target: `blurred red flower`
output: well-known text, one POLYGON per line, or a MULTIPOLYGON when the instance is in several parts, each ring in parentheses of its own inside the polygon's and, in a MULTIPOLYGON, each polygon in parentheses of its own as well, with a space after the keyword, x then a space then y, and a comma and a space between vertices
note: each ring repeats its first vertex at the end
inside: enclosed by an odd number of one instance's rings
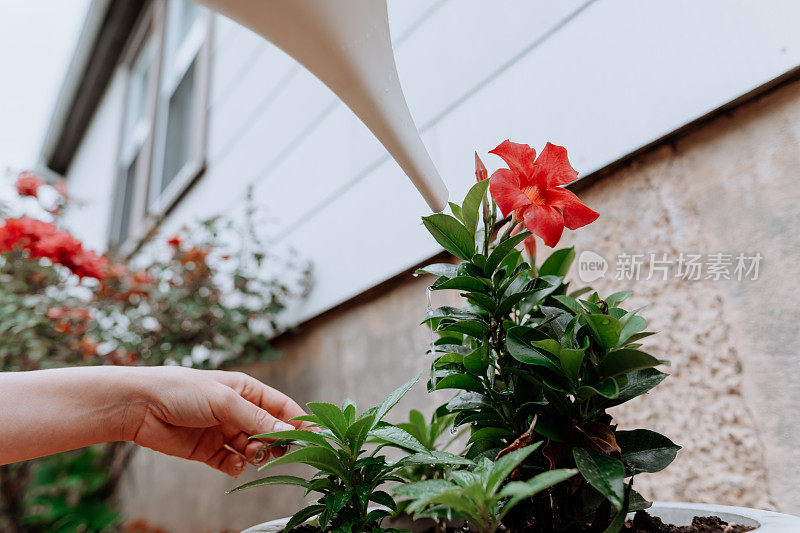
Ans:
POLYGON ((177 235, 174 235, 168 239, 167 242, 170 246, 177 248, 181 246, 182 242, 181 238, 177 235))
POLYGON ((106 272, 107 260, 94 252, 83 247, 82 243, 70 234, 57 228, 52 224, 27 217, 6 219, 4 225, 0 227, 0 253, 18 249, 26 250, 31 258, 46 258, 54 263, 63 265, 80 277, 87 277, 102 279, 106 272))
POLYGON ((45 185, 46 182, 37 175, 31 172, 23 172, 19 174, 15 184, 17 191, 20 196, 28 196, 38 198, 38 190, 40 186, 45 185))
POLYGON ((475 153, 475 175, 477 181, 482 181, 488 178, 488 171, 476 152, 475 153))
POLYGON ((561 187, 575 180, 579 174, 569 164, 566 149, 548 142, 537 159, 535 150, 528 145, 516 143, 506 140, 490 152, 501 157, 509 167, 496 170, 490 178, 491 195, 505 216, 513 212, 515 220, 523 222, 526 228, 543 239, 545 245, 552 247, 559 242, 564 227, 574 230, 592 222, 600 216, 581 202, 575 194, 561 187))

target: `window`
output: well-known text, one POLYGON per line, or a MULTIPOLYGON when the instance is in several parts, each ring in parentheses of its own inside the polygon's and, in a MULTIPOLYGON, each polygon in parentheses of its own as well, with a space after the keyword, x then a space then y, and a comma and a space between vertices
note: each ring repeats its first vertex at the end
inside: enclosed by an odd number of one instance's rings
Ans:
POLYGON ((137 26, 123 58, 122 67, 126 75, 127 85, 118 157, 116 193, 109 243, 124 253, 133 250, 149 229, 147 221, 166 212, 204 169, 205 143, 205 112, 207 101, 210 60, 209 39, 212 18, 209 12, 188 0, 155 0, 137 26))
POLYGON ((167 25, 162 73, 158 99, 156 148, 150 182, 149 208, 158 213, 164 212, 202 171, 204 162, 205 130, 204 124, 207 98, 207 83, 201 82, 208 79, 208 38, 208 15, 196 4, 187 0, 170 0, 168 4, 167 25))

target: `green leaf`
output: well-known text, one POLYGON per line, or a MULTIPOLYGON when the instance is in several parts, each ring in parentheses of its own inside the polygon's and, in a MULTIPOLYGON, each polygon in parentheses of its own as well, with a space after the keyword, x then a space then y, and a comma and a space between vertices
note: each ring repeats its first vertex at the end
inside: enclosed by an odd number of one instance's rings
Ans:
POLYGON ((418 453, 406 456, 392 464, 395 468, 399 468, 410 465, 462 465, 471 466, 475 464, 472 461, 463 457, 447 452, 436 450, 431 450, 424 453, 418 453))
POLYGON ((626 342, 635 334, 644 330, 647 326, 647 321, 643 318, 639 316, 631 316, 624 322, 618 343, 620 345, 626 342))
POLYGON ((463 364, 467 371, 475 375, 481 376, 484 375, 490 363, 490 360, 487 352, 488 350, 487 346, 485 343, 463 358, 463 364))
POLYGON ((467 194, 461 207, 462 219, 469 230, 474 233, 478 222, 478 213, 489 184, 489 180, 482 180, 473 185, 467 194))
POLYGON ((333 451, 327 448, 319 447, 307 447, 292 451, 281 457, 273 460, 258 469, 260 470, 283 464, 300 463, 306 464, 323 471, 336 475, 343 479, 347 479, 347 473, 341 463, 339 456, 333 451))
POLYGON ((495 427, 485 427, 477 430, 473 430, 467 443, 471 443, 483 439, 490 439, 494 440, 506 438, 512 436, 512 432, 508 429, 495 427))
POLYGON ((589 398, 595 394, 598 394, 606 398, 611 399, 617 398, 619 394, 619 386, 615 378, 607 378, 598 384, 581 386, 577 389, 576 394, 582 401, 589 398))
POLYGON ((391 425, 385 425, 376 427, 370 431, 370 435, 380 441, 393 444, 401 448, 423 453, 430 451, 408 432, 398 427, 391 425))
POLYGON ((559 361, 555 357, 548 353, 538 349, 513 334, 513 330, 510 330, 506 340, 506 347, 514 359, 527 364, 542 366, 551 370, 560 375, 564 374, 559 361))
POLYGON ((482 382, 472 375, 463 373, 452 373, 436 380, 436 384, 433 390, 452 389, 461 389, 469 391, 480 392, 484 390, 482 382))
POLYGON ((333 404, 324 402, 309 402, 307 405, 310 411, 317 416, 323 425, 330 430, 337 437, 341 440, 345 439, 345 435, 348 425, 345 416, 341 409, 337 406, 333 404))
POLYGON ((573 456, 579 470, 588 483, 606 497, 615 509, 620 510, 623 505, 625 486, 624 482, 625 474, 625 468, 622 462, 594 450, 589 450, 581 448, 573 448, 573 456))
MULTIPOLYGON (((448 206, 449 205, 454 216, 458 219, 463 222, 463 215, 461 206, 452 202, 448 202, 448 206)), ((469 230, 469 226, 467 226, 468 228, 469 230)))
POLYGON ((539 269, 539 276, 552 275, 563 277, 567 274, 572 263, 575 257, 575 252, 574 247, 555 250, 544 262, 539 269))
POLYGON ((271 439, 284 440, 322 446, 332 448, 332 447, 325 437, 319 434, 318 432, 309 430, 291 430, 268 433, 254 436, 250 439, 271 439))
POLYGON ((491 494, 496 492, 511 473, 532 453, 543 443, 541 441, 531 445, 527 446, 518 450, 508 453, 492 464, 488 476, 486 486, 486 493, 491 494))
POLYGON ((644 368, 646 369, 637 370, 626 374, 628 381, 626 385, 620 388, 619 396, 615 400, 603 403, 604 408, 611 407, 628 401, 640 395, 644 394, 662 382, 668 375, 654 368, 644 368))
POLYGON ((618 319, 608 315, 600 314, 591 314, 586 316, 587 323, 588 323, 592 332, 600 343, 605 349, 609 349, 615 346, 619 340, 622 327, 618 319))
POLYGON ((623 301, 633 294, 633 291, 628 290, 614 293, 604 299, 604 300, 609 307, 617 307, 619 303, 623 301))
POLYGON ((366 439, 369 433, 369 431, 374 425, 374 416, 368 415, 363 415, 349 426, 346 432, 346 440, 349 444, 351 450, 353 454, 358 454, 366 439))
POLYGON ((386 492, 382 491, 377 491, 370 494, 369 500, 379 504, 385 506, 394 511, 397 511, 397 506, 394 500, 391 495, 386 492))
POLYGON ((663 362, 646 353, 633 349, 621 349, 610 353, 605 356, 598 366, 598 370, 603 377, 609 377, 627 373, 636 370, 653 367, 664 363, 663 362))
POLYGON ((472 233, 460 222, 455 218, 444 214, 438 213, 422 218, 423 224, 439 244, 449 252, 458 257, 465 260, 469 260, 475 252, 473 237, 472 233))
POLYGON ((503 508, 498 518, 502 519, 517 503, 572 477, 578 472, 576 469, 558 469, 544 472, 526 481, 514 481, 507 484, 500 492, 498 496, 502 498, 510 498, 503 508))
POLYGON ((626 488, 622 507, 609 525, 602 533, 618 533, 621 531, 625 524, 630 507, 630 500, 632 488, 632 479, 626 488))
POLYGON ((472 276, 459 275, 449 279, 440 278, 430 286, 432 290, 458 290, 470 292, 482 292, 488 290, 486 283, 480 279, 472 276))
POLYGON ((622 450, 622 459, 626 469, 626 475, 630 476, 644 472, 652 473, 657 472, 667 467, 675 458, 681 447, 675 444, 667 437, 658 433, 643 429, 628 431, 619 431, 615 433, 618 444, 622 450))
POLYGON ((325 498, 325 502, 328 512, 333 515, 341 510, 352 496, 352 490, 342 490, 329 494, 325 498))
POLYGON ((497 304, 492 297, 481 292, 469 292, 465 295, 467 299, 472 301, 471 303, 476 304, 490 313, 493 314, 497 311, 497 304))
POLYGON ((472 186, 464 199, 464 203, 461 206, 462 219, 468 230, 475 234, 475 229, 478 225, 478 211, 481 207, 481 203, 486 195, 486 188, 489 187, 489 180, 484 180, 478 182, 472 186))
POLYGON ((491 406, 490 400, 482 394, 475 392, 467 392, 460 394, 447 403, 447 407, 448 411, 468 410, 473 409, 478 409, 491 406))
POLYGON ((299 525, 304 523, 311 518, 318 515, 327 509, 325 505, 311 505, 294 514, 284 528, 284 533, 290 533, 292 529, 299 525))
POLYGON ((485 322, 478 320, 461 320, 444 325, 440 325, 436 332, 456 332, 465 334, 478 339, 483 339, 489 331, 489 327, 485 322))
POLYGON ((394 391, 378 406, 374 415, 374 423, 376 424, 381 421, 391 408, 395 406, 400 400, 413 386, 420 378, 421 372, 413 378, 394 391))
POLYGON ((447 263, 437 263, 426 266, 415 271, 415 275, 430 274, 440 277, 452 278, 456 276, 458 265, 447 263))
POLYGON ((561 351, 561 344, 557 341, 553 339, 545 339, 537 341, 532 341, 531 343, 534 347, 542 349, 558 357, 561 351))
POLYGON ((560 361, 565 374, 569 379, 573 381, 577 380, 584 358, 585 349, 578 349, 562 348, 559 354, 560 361))
POLYGON ((448 481, 440 479, 429 479, 421 481, 397 486, 393 488, 393 492, 397 495, 407 497, 414 500, 417 500, 430 497, 452 487, 452 484, 448 481))
POLYGON ((484 271, 487 275, 492 275, 495 271, 503 259, 519 244, 532 234, 528 231, 524 230, 519 233, 498 244, 490 254, 485 266, 484 271))
POLYGON ((249 488, 261 486, 274 485, 291 485, 303 487, 308 487, 309 482, 302 478, 296 476, 284 475, 279 475, 275 476, 271 476, 255 480, 236 487, 225 493, 228 494, 249 488))

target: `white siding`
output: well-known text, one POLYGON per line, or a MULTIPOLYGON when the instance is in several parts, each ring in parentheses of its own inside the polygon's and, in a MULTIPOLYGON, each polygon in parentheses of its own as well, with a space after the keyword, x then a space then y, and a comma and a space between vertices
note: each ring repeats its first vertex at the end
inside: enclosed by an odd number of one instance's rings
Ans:
MULTIPOLYGON (((638 0, 493 1, 477 0, 390 0, 390 16, 399 72, 412 112, 453 198, 459 199, 472 182, 472 150, 484 153, 507 137, 540 147, 548 140, 568 147, 573 165, 584 175, 600 168, 800 64, 799 3, 787 0, 642 2, 638 0)), ((327 88, 272 45, 221 17, 217 17, 213 47, 207 170, 167 219, 165 233, 197 218, 239 209, 247 184, 255 184, 256 197, 278 221, 267 232, 279 236, 278 246, 291 245, 315 264, 317 287, 296 317, 303 320, 332 307, 437 252, 437 247, 418 223, 427 207, 397 166, 361 123, 327 88)), ((94 129, 107 127, 96 118, 81 150, 103 160, 102 165, 80 156, 72 166, 73 189, 80 178, 113 180, 104 143, 96 143, 94 129)), ((499 162, 490 155, 485 160, 491 171, 499 162)))
POLYGON ((81 143, 67 174, 68 190, 81 205, 73 207, 67 214, 65 222, 90 248, 102 251, 106 249, 113 201, 116 161, 125 88, 124 77, 118 72, 112 79, 93 117, 86 134, 81 143))

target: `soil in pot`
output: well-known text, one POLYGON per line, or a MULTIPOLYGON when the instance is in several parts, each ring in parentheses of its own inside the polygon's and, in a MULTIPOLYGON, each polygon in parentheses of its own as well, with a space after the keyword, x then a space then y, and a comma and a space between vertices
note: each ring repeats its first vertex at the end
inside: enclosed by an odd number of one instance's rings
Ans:
POLYGON ((716 516, 711 516, 703 517, 695 516, 690 526, 677 526, 669 524, 664 524, 661 519, 650 515, 643 511, 637 511, 632 521, 628 520, 625 525, 623 531, 630 533, 741 533, 753 530, 756 528, 746 526, 727 523, 716 516))
MULTIPOLYGON (((664 523, 660 518, 650 515, 644 511, 638 511, 632 520, 627 520, 622 532, 631 533, 742 533, 753 530, 756 528, 740 525, 730 524, 716 516, 694 517, 690 526, 678 526, 664 523)), ((294 528, 291 533, 322 533, 317 526, 303 525, 294 528)), ((437 531, 430 520, 425 522, 429 522, 429 528, 419 528, 419 523, 414 524, 414 531, 421 533, 433 533, 437 531)), ((445 533, 461 533, 471 531, 464 527, 448 527, 445 533)))

